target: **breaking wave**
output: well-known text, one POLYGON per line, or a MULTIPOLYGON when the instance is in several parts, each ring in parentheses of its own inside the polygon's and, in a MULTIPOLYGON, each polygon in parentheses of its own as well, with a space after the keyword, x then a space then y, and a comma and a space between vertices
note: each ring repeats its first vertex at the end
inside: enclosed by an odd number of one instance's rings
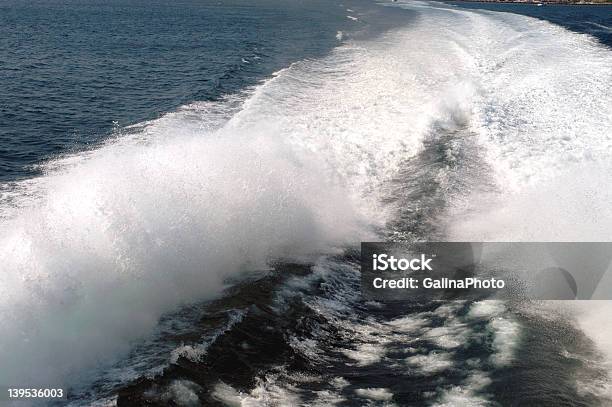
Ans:
MULTIPOLYGON (((408 181, 407 163, 414 165, 431 141, 450 136, 432 178, 421 181, 436 183, 444 204, 422 200, 422 205, 443 206, 433 213, 444 236, 457 240, 593 239, 593 228, 601 226, 601 239, 608 241, 612 215, 607 207, 612 139, 612 57, 610 51, 586 35, 578 35, 543 21, 509 14, 461 10, 435 3, 395 4, 418 17, 408 25, 369 39, 353 39, 342 33, 342 44, 324 58, 297 62, 258 86, 225 101, 191 104, 158 120, 125 129, 119 137, 94 150, 58 159, 45 165, 45 176, 2 187, 0 235, 0 366, 0 383, 43 384, 70 382, 83 369, 110 360, 153 329, 160 316, 182 304, 218 296, 229 278, 265 268, 269 262, 280 259, 302 259, 336 252, 368 238, 380 237, 410 203, 395 196, 396 184, 408 181), (576 237, 570 234, 577 222, 585 225, 586 234, 576 237), (539 235, 540 228, 552 223, 556 226, 539 235), (469 168, 469 179, 456 168, 469 168)), ((493 364, 511 360, 517 325, 502 319, 489 325, 496 335, 493 364)), ((411 356, 406 363, 418 369, 444 369, 450 366, 447 353, 411 356)), ((344 351, 358 365, 371 363, 385 353, 371 342, 344 351)), ((471 392, 480 375, 441 398, 441 405, 477 397, 471 392)), ((460 325, 429 333, 451 349, 464 328, 460 325)), ((355 394, 369 400, 388 400, 392 395, 387 388, 362 388, 355 394)), ((218 384, 217 398, 234 401, 260 394, 239 395, 227 384, 218 384)), ((495 304, 473 306, 474 319, 497 312, 495 304)), ((189 383, 176 382, 175 391, 190 398, 189 383)), ((393 323, 375 329, 399 329, 393 323)))

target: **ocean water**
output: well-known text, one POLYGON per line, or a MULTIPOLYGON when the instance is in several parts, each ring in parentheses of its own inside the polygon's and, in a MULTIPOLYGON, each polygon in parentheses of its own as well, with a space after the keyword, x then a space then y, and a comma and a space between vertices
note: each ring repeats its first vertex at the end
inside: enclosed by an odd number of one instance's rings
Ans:
POLYGON ((15 387, 67 387, 71 405, 261 405, 604 406, 612 403, 610 305, 516 304, 497 301, 387 304, 366 302, 360 297, 358 243, 364 240, 582 241, 611 240, 612 50, 609 44, 610 8, 463 4, 416 1, 380 2, 353 1, 33 2, 8 1, 0 4, 0 159, 0 382, 15 387))
POLYGON ((0 181, 9 181, 41 174, 40 163, 57 156, 90 147, 129 125, 153 119, 194 101, 216 100, 224 95, 236 93, 298 59, 319 56, 338 43, 335 37, 347 19, 339 7, 322 2, 270 1, 185 1, 177 2, 155 1, 29 1, 11 0, 0 3, 1 70, 0 181))

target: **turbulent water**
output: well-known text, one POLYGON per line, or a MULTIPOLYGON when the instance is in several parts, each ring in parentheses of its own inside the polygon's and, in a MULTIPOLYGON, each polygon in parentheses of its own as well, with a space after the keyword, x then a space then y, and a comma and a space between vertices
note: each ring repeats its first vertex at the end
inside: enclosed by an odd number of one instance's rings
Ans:
POLYGON ((49 13, 79 22, 78 31, 52 32, 53 41, 77 44, 65 56, 42 41, 29 43, 42 61, 19 60, 20 53, 8 54, 0 79, 9 86, 2 97, 0 215, 0 384, 68 387, 73 405, 287 405, 586 406, 610 404, 612 333, 605 330, 608 305, 511 304, 500 301, 384 304, 362 300, 359 287, 358 243, 363 240, 452 240, 465 241, 611 240, 612 53, 602 33, 610 31, 609 8, 593 9, 594 32, 572 31, 544 19, 433 2, 243 3, 128 4, 10 4, 1 18, 5 49, 19 44, 24 25, 40 36, 37 26, 49 13), (94 27, 112 35, 83 36, 94 27), (40 99, 39 86, 58 98, 40 99), (61 59, 82 62, 82 66, 62 66, 61 59), (79 89, 90 93, 84 98, 72 95, 79 89))

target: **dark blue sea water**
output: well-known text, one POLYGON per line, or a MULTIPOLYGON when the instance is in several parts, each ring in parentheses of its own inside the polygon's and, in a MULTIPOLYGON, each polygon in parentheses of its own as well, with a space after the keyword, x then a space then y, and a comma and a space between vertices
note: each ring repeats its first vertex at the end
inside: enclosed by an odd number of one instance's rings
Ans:
POLYGON ((0 182, 34 175, 38 172, 33 165, 55 155, 82 148, 105 137, 116 128, 156 117, 181 105, 196 100, 213 100, 246 87, 299 59, 320 55, 337 43, 336 32, 348 23, 344 10, 335 2, 320 1, 230 0, 138 1, 124 0, 96 1, 63 0, 37 1, 10 0, 0 2, 0 182))

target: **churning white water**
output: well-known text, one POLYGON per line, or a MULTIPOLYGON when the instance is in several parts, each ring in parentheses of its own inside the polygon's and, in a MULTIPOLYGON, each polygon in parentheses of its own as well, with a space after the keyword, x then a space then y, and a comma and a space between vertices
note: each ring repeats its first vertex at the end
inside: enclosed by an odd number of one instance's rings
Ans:
POLYGON ((451 239, 460 240, 608 240, 612 218, 609 185, 612 126, 612 53, 588 36, 576 34, 542 21, 509 14, 460 10, 432 3, 398 4, 419 16, 407 26, 368 40, 352 40, 343 34, 341 45, 322 59, 297 62, 234 101, 193 104, 133 130, 130 136, 120 137, 93 151, 50 162, 45 176, 13 186, 10 199, 4 199, 0 232, 0 383, 33 384, 68 383, 74 374, 125 351, 131 342, 150 332, 161 315, 186 302, 217 296, 228 276, 266 266, 267 260, 329 252, 368 238, 394 214, 381 201, 387 181, 394 177, 407 159, 421 151, 423 139, 436 129, 466 129, 477 136, 478 154, 487 164, 480 174, 496 186, 486 191, 448 196, 449 214, 442 220, 451 239))

